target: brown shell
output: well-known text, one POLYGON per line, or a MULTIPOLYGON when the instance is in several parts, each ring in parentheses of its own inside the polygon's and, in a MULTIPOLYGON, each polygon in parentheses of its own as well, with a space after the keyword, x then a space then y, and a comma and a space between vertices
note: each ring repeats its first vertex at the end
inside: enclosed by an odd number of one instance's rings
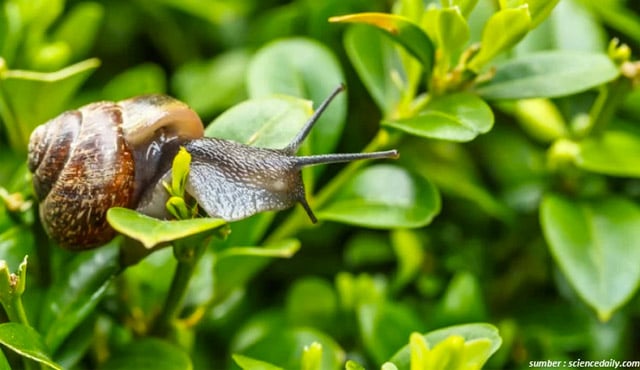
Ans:
POLYGON ((67 112, 34 131, 31 139, 29 165, 34 175, 34 185, 40 201, 40 216, 47 233, 60 245, 70 249, 84 249, 101 244, 113 238, 114 232, 106 222, 106 211, 113 206, 131 207, 135 170, 131 151, 123 138, 121 125, 122 117, 120 108, 114 103, 101 102, 89 105, 78 111, 67 112))
POLYGON ((75 250, 89 249, 109 241, 115 233, 106 221, 106 211, 115 206, 134 208, 138 197, 155 175, 157 169, 163 159, 163 146, 168 143, 173 146, 183 140, 202 137, 203 125, 196 113, 185 104, 168 96, 158 95, 148 95, 117 102, 100 102, 87 105, 76 110, 66 112, 35 129, 30 138, 28 164, 33 176, 34 189, 40 204, 40 216, 46 232, 62 247, 75 250))

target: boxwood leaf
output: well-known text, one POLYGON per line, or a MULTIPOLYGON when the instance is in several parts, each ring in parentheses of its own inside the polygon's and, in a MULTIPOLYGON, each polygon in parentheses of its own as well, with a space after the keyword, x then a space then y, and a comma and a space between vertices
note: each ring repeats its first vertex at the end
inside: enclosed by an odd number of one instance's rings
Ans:
POLYGON ((364 346, 371 357, 379 364, 381 364, 389 359, 402 345, 406 343, 412 331, 420 330, 423 325, 413 311, 405 304, 387 301, 377 304, 364 304, 357 308, 357 315, 361 333, 360 333, 364 346))
POLYGON ((480 50, 468 64, 468 68, 477 72, 481 70, 488 62, 499 54, 510 49, 518 43, 527 33, 530 29, 531 25, 531 19, 528 8, 529 7, 523 6, 518 8, 504 9, 497 12, 487 21, 482 34, 480 50))
MULTIPOLYGON (((498 333, 498 330, 493 325, 481 323, 475 323, 452 326, 429 332, 423 336, 430 348, 434 347, 439 343, 452 336, 459 336, 464 338, 467 351, 472 352, 476 360, 484 358, 484 361, 477 361, 478 369, 494 353, 496 352, 502 343, 502 340, 498 333), (490 345, 475 345, 474 343, 488 341, 490 345)), ((407 345, 401 349, 389 360, 396 365, 399 370, 410 370, 411 348, 407 345)))
POLYGON ((46 73, 20 70, 3 70, 0 64, 0 110, 12 147, 20 151, 26 152, 30 133, 37 125, 41 124, 58 114, 65 109, 69 99, 73 96, 79 87, 101 63, 96 59, 89 59, 55 72, 46 73))
POLYGON ((329 18, 330 22, 353 23, 359 23, 372 25, 383 31, 399 44, 403 46, 406 50, 420 61, 427 75, 430 75, 433 66, 434 54, 434 47, 432 42, 424 31, 416 24, 407 18, 397 15, 382 13, 359 13, 329 18))
POLYGON ((356 173, 329 204, 323 207, 317 214, 320 219, 337 221, 360 226, 374 228, 421 227, 427 225, 440 210, 440 197, 436 188, 427 180, 412 174, 400 167, 392 165, 375 165, 356 173))
POLYGON ((169 242, 178 239, 212 230, 226 224, 225 220, 214 218, 200 218, 174 221, 162 220, 147 216, 126 208, 114 207, 107 212, 107 219, 111 226, 117 231, 131 238, 139 241, 147 248, 151 248, 163 242, 169 242))
POLYGON ((146 63, 130 68, 119 74, 112 77, 103 89, 103 99, 116 101, 129 98, 133 96, 147 94, 158 93, 162 93, 166 91, 166 82, 165 73, 159 65, 151 63, 146 63))
MULTIPOLYGON (((249 94, 250 98, 262 98, 279 94, 283 94, 311 100, 316 108, 339 84, 346 82, 342 72, 341 67, 337 59, 330 50, 320 43, 309 39, 299 38, 293 38, 273 42, 259 50, 249 64, 247 80, 249 94)), ((336 146, 339 140, 345 123, 347 99, 345 94, 341 94, 336 98, 322 115, 306 141, 310 146, 311 153, 324 153, 331 152, 336 146)))
POLYGON ((233 354, 232 357, 234 361, 241 369, 246 370, 282 370, 282 368, 274 365, 267 362, 254 359, 250 357, 244 356, 237 354, 233 354))
POLYGON ((296 135, 313 112, 310 101, 286 96, 259 98, 249 100, 234 106, 216 118, 205 130, 205 136, 227 139, 253 146, 276 149, 284 148, 296 135))
POLYGON ((401 119, 383 121, 383 125, 398 129, 416 136, 463 142, 472 140, 480 134, 488 132, 493 126, 494 120, 493 114, 489 106, 481 99, 475 95, 462 92, 438 97, 429 102, 425 108, 412 117, 401 119))
POLYGON ((469 14, 472 12, 476 5, 478 1, 479 0, 453 0, 452 3, 455 6, 459 7, 462 14, 465 18, 468 18, 469 14))
MULTIPOLYGON (((459 7, 441 8, 434 8, 427 9, 424 14, 422 23, 424 28, 446 58, 450 58, 463 48, 468 41, 470 36, 470 29, 459 7)), ((451 60, 447 60, 446 66, 448 67, 451 60)))
POLYGON ((630 299, 637 289, 640 282, 640 266, 637 262, 640 258, 640 206, 626 199, 614 196, 586 201, 578 201, 554 194, 549 194, 543 199, 540 216, 544 234, 554 259, 570 283, 585 302, 596 310, 601 321, 609 319, 614 311, 630 299))
POLYGON ((10 322, 0 324, 0 343, 10 349, 23 356, 54 369, 62 369, 62 367, 54 362, 50 357, 46 346, 42 338, 38 332, 29 326, 17 323, 10 322))
POLYGON ((558 4, 559 0, 525 0, 525 2, 528 6, 531 16, 532 23, 531 28, 534 28, 547 18, 556 5, 558 4))
POLYGON ((74 59, 84 58, 88 54, 95 42, 96 36, 100 30, 104 14, 104 6, 97 2, 84 2, 76 5, 71 9, 61 22, 54 32, 53 39, 57 41, 62 41, 68 45, 70 50, 73 54, 74 59), (82 29, 82 33, 77 31, 82 29))
POLYGON ((574 51, 546 51, 521 56, 496 65, 496 75, 487 82, 478 85, 476 91, 483 97, 487 99, 517 99, 541 97, 558 97, 572 94, 586 90, 613 80, 619 75, 619 71, 612 61, 604 54, 600 54, 574 51))
POLYGON ((395 229, 390 234, 391 244, 396 255, 397 263, 397 271, 393 282, 393 286, 396 292, 412 281, 419 272, 424 262, 425 254, 422 241, 419 236, 415 231, 406 229, 395 229))
POLYGON ((280 326, 274 330, 264 333, 262 337, 246 349, 242 351, 242 355, 260 359, 276 365, 286 369, 302 369, 302 356, 304 349, 314 343, 319 343, 322 347, 322 359, 320 369, 325 370, 337 369, 344 362, 345 356, 344 351, 335 340, 323 332, 308 328, 283 328, 280 326))
POLYGON ((65 270, 49 289, 44 302, 38 327, 42 333, 46 333, 45 342, 50 349, 55 352, 65 339, 94 309, 106 292, 111 281, 120 268, 118 258, 118 249, 115 242, 94 250, 76 255, 71 262, 65 265, 65 270))
POLYGON ((348 29, 345 34, 344 41, 346 51, 354 67, 363 83, 380 109, 388 116, 394 111, 401 97, 403 87, 408 84, 405 70, 397 51, 394 47, 393 42, 382 34, 371 27, 357 25, 348 29))
POLYGON ((193 366, 188 354, 180 348, 163 340, 152 338, 145 338, 136 340, 114 352, 104 364, 101 368, 111 370, 149 369, 160 370, 192 370, 193 366))
POLYGON ((287 258, 295 254, 300 249, 300 242, 295 239, 285 239, 260 247, 233 247, 225 249, 219 254, 213 266, 215 279, 214 282, 214 290, 219 297, 224 297, 235 289, 245 285, 247 281, 268 265, 272 258, 287 258))
POLYGON ((631 133, 619 131, 607 131, 602 135, 597 137, 595 136, 586 138, 578 144, 579 150, 575 159, 576 163, 579 167, 590 171, 613 176, 617 176, 640 177, 640 137, 631 133))
POLYGON ((248 51, 233 49, 232 51, 224 52, 209 60, 188 62, 178 68, 171 78, 171 86, 177 97, 188 104, 202 116, 211 116, 216 113, 246 99, 245 82, 250 57, 248 51))

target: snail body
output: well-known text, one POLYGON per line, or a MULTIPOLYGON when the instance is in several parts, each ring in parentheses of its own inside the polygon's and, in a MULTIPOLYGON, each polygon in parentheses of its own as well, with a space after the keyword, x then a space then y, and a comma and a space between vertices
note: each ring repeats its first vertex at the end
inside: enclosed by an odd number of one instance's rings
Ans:
POLYGON ((265 211, 286 209, 298 203, 302 205, 312 221, 317 221, 306 200, 301 173, 302 167, 318 164, 350 161, 357 159, 398 157, 395 150, 374 153, 332 154, 297 157, 295 153, 319 116, 343 87, 339 87, 324 101, 294 140, 284 149, 257 148, 224 139, 204 137, 203 125, 198 115, 185 104, 168 96, 154 95, 138 97, 118 102, 97 102, 66 112, 36 128, 30 137, 28 165, 33 175, 34 192, 39 203, 40 218, 47 234, 62 247, 79 250, 95 247, 112 239, 115 233, 106 221, 106 210, 116 206, 130 208, 157 218, 168 218, 165 205, 169 195, 162 183, 170 181, 172 160, 182 145, 192 157, 185 190, 209 216, 234 221, 265 211))

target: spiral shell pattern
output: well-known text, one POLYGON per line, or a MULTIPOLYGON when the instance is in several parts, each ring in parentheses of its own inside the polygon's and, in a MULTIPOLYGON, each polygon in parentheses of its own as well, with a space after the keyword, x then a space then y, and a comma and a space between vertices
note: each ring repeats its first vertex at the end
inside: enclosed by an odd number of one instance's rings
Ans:
POLYGON ((115 103, 100 102, 88 105, 76 111, 69 111, 39 127, 33 132, 30 140, 28 164, 34 179, 34 188, 40 204, 39 208, 41 220, 48 234, 60 245, 72 249, 84 249, 101 244, 113 238, 114 232, 106 222, 106 211, 113 206, 131 207, 135 170, 132 153, 123 137, 121 108, 115 103))

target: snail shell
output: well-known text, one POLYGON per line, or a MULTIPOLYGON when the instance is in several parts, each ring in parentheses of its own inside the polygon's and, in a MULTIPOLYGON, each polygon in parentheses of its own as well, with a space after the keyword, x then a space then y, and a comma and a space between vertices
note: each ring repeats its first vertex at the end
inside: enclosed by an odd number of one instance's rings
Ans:
POLYGON ((331 101, 343 88, 339 87, 325 100, 295 139, 285 148, 279 150, 253 147, 227 140, 203 137, 203 126, 199 116, 185 104, 168 96, 158 95, 142 96, 119 102, 97 102, 62 114, 35 129, 31 136, 29 146, 28 166, 33 175, 33 185, 39 205, 40 217, 46 231, 52 239, 65 248, 78 250, 91 248, 109 241, 115 234, 105 219, 107 210, 116 206, 134 209, 151 216, 161 218, 168 217, 165 205, 169 196, 162 183, 171 179, 171 163, 180 146, 184 147, 192 156, 186 190, 209 216, 232 221, 242 219, 263 211, 286 209, 300 202, 314 223, 316 219, 307 203, 300 168, 310 165, 349 161, 357 159, 398 157, 395 150, 371 153, 333 154, 297 157, 295 153, 317 119, 331 101))

